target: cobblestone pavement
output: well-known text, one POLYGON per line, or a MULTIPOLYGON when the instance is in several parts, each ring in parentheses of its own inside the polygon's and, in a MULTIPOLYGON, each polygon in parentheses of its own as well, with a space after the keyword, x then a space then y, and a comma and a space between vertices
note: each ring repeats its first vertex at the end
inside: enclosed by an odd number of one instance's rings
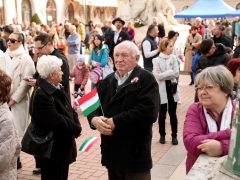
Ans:
MULTIPOLYGON (((82 153, 78 151, 77 159, 75 163, 71 164, 69 174, 69 180, 107 180, 107 176, 106 169, 101 166, 100 160, 101 156, 100 149, 100 143, 98 142, 87 152, 82 153)), ((177 114, 179 123, 178 129, 179 133, 178 134, 179 140, 182 136, 182 131, 184 119, 188 106, 192 103, 193 99, 194 91, 194 86, 187 86, 190 81, 189 75, 180 75, 180 86, 181 104, 178 104, 177 114)), ((172 147, 171 140, 171 132, 169 120, 169 117, 167 117, 167 124, 166 122, 167 133, 166 140, 167 138, 167 143, 163 145, 158 143, 159 139, 158 126, 157 122, 154 124, 153 129, 152 152, 153 164, 156 164, 167 151, 172 147)), ((39 180, 41 176, 37 175, 32 175, 32 171, 35 166, 35 162, 33 157, 24 153, 21 153, 22 169, 18 170, 18 180, 39 180)), ((79 118, 81 122, 83 128, 82 135, 76 140, 78 149, 81 144, 87 137, 92 136, 99 136, 99 133, 90 129, 86 118, 82 116, 82 115, 79 109, 79 118)))

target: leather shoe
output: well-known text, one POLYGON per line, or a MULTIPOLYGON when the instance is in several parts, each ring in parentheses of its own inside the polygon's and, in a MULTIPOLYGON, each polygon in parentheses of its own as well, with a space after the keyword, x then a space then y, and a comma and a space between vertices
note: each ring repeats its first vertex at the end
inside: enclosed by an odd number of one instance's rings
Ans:
POLYGON ((161 144, 165 144, 166 142, 165 137, 163 136, 161 136, 159 141, 161 144))
POLYGON ((17 169, 21 169, 22 168, 22 164, 20 160, 20 157, 18 157, 17 160, 17 169))
POLYGON ((37 175, 41 174, 41 168, 35 168, 33 171, 34 176, 35 175, 37 175))
POLYGON ((176 137, 173 137, 172 140, 172 144, 174 145, 178 145, 178 141, 176 137))

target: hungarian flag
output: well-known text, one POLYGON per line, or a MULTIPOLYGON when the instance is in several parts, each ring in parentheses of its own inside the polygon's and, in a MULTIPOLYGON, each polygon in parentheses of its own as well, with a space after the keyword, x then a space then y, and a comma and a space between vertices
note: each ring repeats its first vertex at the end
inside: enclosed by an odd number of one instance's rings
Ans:
POLYGON ((98 94, 96 89, 95 87, 92 91, 82 97, 78 100, 78 105, 79 103, 80 109, 81 109, 84 116, 87 116, 98 108, 99 108, 100 104, 100 102, 98 94))
POLYGON ((89 150, 93 145, 95 143, 101 138, 97 137, 91 136, 93 137, 88 137, 82 144, 80 147, 79 151, 84 152, 88 152, 89 150))

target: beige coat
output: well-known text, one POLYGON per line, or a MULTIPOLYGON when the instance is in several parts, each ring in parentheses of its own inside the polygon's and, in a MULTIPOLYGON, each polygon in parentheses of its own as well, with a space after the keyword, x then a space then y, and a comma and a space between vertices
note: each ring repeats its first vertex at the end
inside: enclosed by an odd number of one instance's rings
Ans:
POLYGON ((0 179, 3 180, 16 180, 17 178, 17 169, 16 165, 17 159, 20 153, 20 143, 16 128, 14 123, 14 119, 13 115, 9 109, 7 103, 3 103, 5 104, 0 104, 0 179))
POLYGON ((27 84, 23 78, 27 76, 32 76, 35 72, 35 67, 33 61, 23 48, 21 45, 21 47, 13 52, 11 52, 7 50, 6 54, 13 58, 11 59, 12 63, 10 71, 9 71, 11 75, 12 81, 11 98, 17 103, 12 106, 11 110, 15 118, 15 122, 20 138, 22 138, 27 127, 29 122, 29 104, 31 92, 31 87, 27 85, 27 84))
POLYGON ((194 52, 193 53, 193 48, 195 48, 201 44, 202 40, 202 36, 197 33, 194 38, 191 33, 187 38, 187 40, 185 46, 185 56, 184 67, 184 71, 189 72, 193 71, 191 69, 193 56, 194 52))

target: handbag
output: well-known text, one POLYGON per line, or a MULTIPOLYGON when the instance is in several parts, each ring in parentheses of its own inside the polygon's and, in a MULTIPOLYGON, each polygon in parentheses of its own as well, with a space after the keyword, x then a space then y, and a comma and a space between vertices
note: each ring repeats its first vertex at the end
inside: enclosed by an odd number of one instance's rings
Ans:
MULTIPOLYGON (((36 128, 34 123, 32 122, 31 122, 28 127, 24 135, 21 143, 22 145, 22 151, 26 153, 30 154, 39 158, 43 158, 50 159, 51 157, 54 144, 54 135, 53 131, 44 131, 37 128, 36 128)), ((40 88, 38 87, 33 93, 30 105, 30 114, 32 115, 33 108, 33 104, 35 97, 36 91, 40 88)), ((53 101, 55 100, 52 97, 53 101)))
POLYGON ((50 131, 46 133, 44 132, 39 132, 32 123, 30 123, 23 137, 22 142, 22 151, 26 153, 30 154, 39 158, 43 158, 50 159, 51 157, 52 152, 54 143, 54 135, 53 131, 50 131))

